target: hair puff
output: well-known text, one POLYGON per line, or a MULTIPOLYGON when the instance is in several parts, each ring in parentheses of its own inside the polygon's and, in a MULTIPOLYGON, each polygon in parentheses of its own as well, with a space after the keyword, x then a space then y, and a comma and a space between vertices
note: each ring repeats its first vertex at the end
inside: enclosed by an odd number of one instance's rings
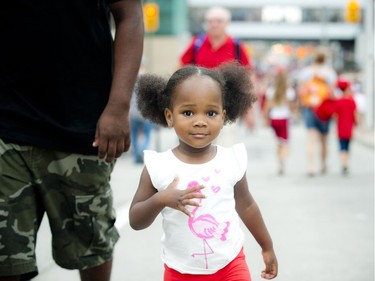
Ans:
POLYGON ((137 84, 135 89, 137 101, 137 106, 139 110, 143 117, 158 125, 166 127, 167 125, 164 115, 164 107, 160 103, 160 99, 165 88, 167 83, 167 79, 154 74, 142 74, 138 79, 137 84))

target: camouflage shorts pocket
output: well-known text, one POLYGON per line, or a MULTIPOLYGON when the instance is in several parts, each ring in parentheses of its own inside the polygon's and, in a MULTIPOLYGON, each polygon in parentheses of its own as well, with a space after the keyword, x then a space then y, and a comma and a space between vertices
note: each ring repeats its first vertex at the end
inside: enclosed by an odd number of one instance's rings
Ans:
MULTIPOLYGON (((75 214, 73 215, 72 230, 73 234, 71 236, 74 242, 68 248, 66 242, 63 250, 58 251, 59 255, 55 255, 56 262, 66 268, 72 268, 83 269, 101 264, 107 260, 112 254, 114 246, 118 239, 119 235, 114 225, 115 221, 115 214, 112 202, 112 192, 109 188, 105 193, 93 195, 76 195, 74 200, 75 214)), ((66 241, 66 237, 55 237, 61 242, 66 241)))

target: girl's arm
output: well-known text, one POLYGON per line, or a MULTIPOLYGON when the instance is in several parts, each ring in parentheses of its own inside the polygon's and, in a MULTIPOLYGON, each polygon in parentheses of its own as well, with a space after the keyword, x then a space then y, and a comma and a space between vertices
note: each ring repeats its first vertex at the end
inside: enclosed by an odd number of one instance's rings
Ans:
POLYGON ((163 209, 165 207, 169 207, 180 211, 191 217, 191 214, 185 206, 187 205, 194 206, 199 206, 198 202, 193 199, 198 198, 205 198, 205 196, 197 191, 205 187, 199 186, 183 190, 177 189, 178 178, 175 178, 168 186, 165 190, 158 192, 152 184, 147 168, 145 167, 142 172, 138 188, 135 194, 130 207, 129 216, 130 226, 136 230, 144 229, 151 225, 157 216, 163 209))
POLYGON ((258 243, 262 249, 262 253, 264 262, 266 267, 262 272, 261 277, 267 279, 272 279, 276 277, 278 272, 278 265, 276 256, 273 247, 273 243, 270 235, 263 220, 262 216, 257 204, 254 200, 248 189, 248 186, 245 174, 241 180, 235 185, 234 189, 234 193, 236 204, 236 209, 242 221, 258 243))

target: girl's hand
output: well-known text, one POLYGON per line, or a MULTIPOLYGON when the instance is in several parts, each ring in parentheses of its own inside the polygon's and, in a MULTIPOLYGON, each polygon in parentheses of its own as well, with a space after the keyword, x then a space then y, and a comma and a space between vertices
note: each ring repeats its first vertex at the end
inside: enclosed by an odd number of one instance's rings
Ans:
POLYGON ((278 273, 278 263, 275 254, 273 250, 268 250, 270 251, 263 251, 262 253, 264 262, 266 267, 265 270, 262 271, 261 276, 262 278, 267 279, 272 279, 276 277, 278 273))
POLYGON ((182 190, 177 189, 178 178, 176 177, 162 193, 161 195, 165 206, 178 210, 184 213, 190 217, 192 216, 191 212, 185 206, 200 206, 200 200, 193 200, 196 199, 202 199, 206 196, 199 191, 205 187, 200 185, 182 190))

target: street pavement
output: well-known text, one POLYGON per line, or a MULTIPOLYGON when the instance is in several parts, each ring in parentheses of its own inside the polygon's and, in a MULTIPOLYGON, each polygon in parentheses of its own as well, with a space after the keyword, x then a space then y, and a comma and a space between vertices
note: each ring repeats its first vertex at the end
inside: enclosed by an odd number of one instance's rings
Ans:
MULTIPOLYGON (((374 150, 372 138, 372 146, 359 141, 353 141, 351 149, 351 161, 350 174, 344 177, 341 173, 337 141, 334 128, 329 137, 328 174, 308 177, 306 171, 306 132, 302 125, 296 124, 291 127, 290 152, 285 176, 277 175, 276 147, 274 135, 269 128, 257 128, 252 132, 247 131, 242 127, 238 127, 237 140, 245 143, 248 151, 248 169, 247 174, 250 191, 258 204, 273 240, 279 263, 279 274, 276 280, 283 281, 374 281, 374 150)), ((161 217, 158 217, 152 226, 145 230, 135 231, 130 228, 128 222, 128 211, 130 202, 136 189, 143 166, 134 164, 127 153, 119 159, 112 177, 115 206, 118 218, 116 222, 121 236, 115 252, 112 276, 112 281, 162 281, 163 265, 160 258, 161 217)), ((37 251, 39 274, 34 281, 79 281, 78 272, 62 269, 55 265, 51 256, 50 235, 48 224, 45 219, 39 233, 37 251)), ((245 228, 245 250, 253 281, 261 280, 260 273, 263 267, 260 248, 245 228)), ((154 131, 152 148, 163 150, 176 145, 176 138, 171 130, 165 129, 154 131)))

